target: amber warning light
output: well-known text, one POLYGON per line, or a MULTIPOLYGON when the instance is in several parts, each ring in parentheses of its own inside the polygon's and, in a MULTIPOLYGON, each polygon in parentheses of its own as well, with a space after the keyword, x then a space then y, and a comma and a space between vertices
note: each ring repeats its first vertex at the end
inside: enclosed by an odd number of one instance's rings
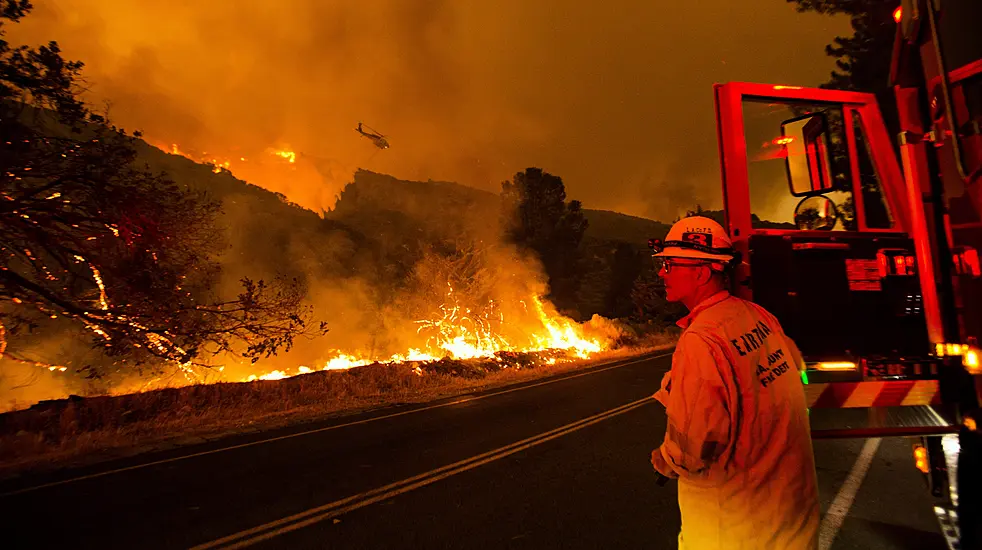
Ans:
POLYGON ((837 371, 856 370, 857 367, 856 363, 850 362, 822 362, 815 365, 816 370, 825 371, 837 371))
POLYGON ((939 357, 962 357, 963 365, 971 375, 982 374, 982 366, 980 366, 980 350, 965 344, 949 343, 936 343, 935 355, 939 357))
POLYGON ((929 465, 927 453, 927 449, 922 445, 917 444, 913 446, 913 451, 915 462, 915 467, 920 471, 925 474, 929 473, 929 465))
POLYGON ((979 351, 970 348, 963 356, 963 365, 966 367, 970 374, 979 374, 982 370, 980 367, 979 351))

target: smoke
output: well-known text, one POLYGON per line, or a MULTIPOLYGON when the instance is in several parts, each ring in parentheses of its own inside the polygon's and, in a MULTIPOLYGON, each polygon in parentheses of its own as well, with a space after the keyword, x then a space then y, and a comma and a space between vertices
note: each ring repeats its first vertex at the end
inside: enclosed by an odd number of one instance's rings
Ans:
POLYGON ((261 216, 268 205, 237 194, 227 198, 224 217, 230 241, 229 252, 223 263, 226 293, 234 290, 240 272, 256 277, 297 276, 307 282, 309 302, 319 319, 327 321, 331 332, 314 340, 299 339, 291 352, 260 361, 258 365, 228 364, 224 373, 230 381, 275 370, 294 373, 300 364, 316 370, 340 352, 372 360, 384 360, 414 349, 437 353, 436 341, 454 338, 459 328, 497 340, 488 345, 530 347, 539 343, 528 336, 543 329, 533 298, 548 291, 539 261, 521 254, 512 246, 502 242, 500 203, 496 195, 456 196, 463 189, 445 184, 404 182, 365 172, 355 179, 348 202, 321 223, 302 226, 294 218, 261 216), (457 208, 443 207, 439 202, 458 204, 457 208))
MULTIPOLYGON (((493 349, 542 347, 549 332, 542 319, 558 317, 550 304, 540 304, 535 297, 547 294, 546 278, 538 261, 502 241, 500 202, 495 194, 472 193, 451 184, 396 181, 389 177, 360 172, 340 208, 322 220, 296 209, 271 212, 269 200, 242 193, 225 196, 222 223, 226 228, 228 251, 222 258, 223 292, 233 294, 243 273, 255 278, 299 277, 308 287, 307 301, 314 309, 317 319, 326 321, 331 329, 327 335, 312 339, 299 338, 291 351, 251 364, 225 355, 214 360, 222 379, 234 381, 273 372, 296 374, 301 366, 317 371, 341 353, 371 360, 386 360, 414 349, 440 357, 446 351, 439 346, 467 332, 466 341, 493 349)), ((588 327, 589 334, 603 342, 620 332, 616 325, 597 318, 588 327)))
POLYGON ((3 358, 0 362, 0 412, 15 409, 25 408, 45 398, 65 396, 71 393, 70 388, 72 379, 57 371, 51 371, 33 364, 14 361, 8 358, 3 358))
POLYGON ((612 2, 507 0, 491 3, 433 0, 331 1, 301 0, 284 4, 231 0, 208 1, 35 0, 35 12, 9 30, 12 40, 33 43, 57 39, 69 57, 85 61, 88 96, 95 105, 108 101, 113 119, 127 129, 142 129, 150 139, 236 159, 287 146, 310 159, 328 159, 337 166, 289 178, 253 173, 233 162, 233 172, 317 211, 331 204, 340 184, 357 167, 408 179, 453 181, 490 190, 525 166, 546 166, 566 181, 569 196, 592 208, 663 218, 688 205, 654 206, 672 199, 719 204, 719 178, 712 96, 712 83, 735 80, 818 85, 834 66, 823 47, 835 36, 850 34, 848 18, 796 12, 793 5, 772 0, 680 2, 612 2), (385 134, 392 147, 381 152, 353 130, 359 120, 385 134))
POLYGON ((8 341, 5 355, 0 360, 0 412, 12 409, 24 408, 44 399, 60 398, 71 394, 84 395, 107 392, 113 385, 110 381, 90 378, 85 375, 85 366, 99 364, 108 367, 111 375, 112 360, 91 347, 91 337, 72 325, 60 320, 54 320, 39 318, 33 320, 37 325, 33 330, 19 330, 14 334, 7 334, 8 341))

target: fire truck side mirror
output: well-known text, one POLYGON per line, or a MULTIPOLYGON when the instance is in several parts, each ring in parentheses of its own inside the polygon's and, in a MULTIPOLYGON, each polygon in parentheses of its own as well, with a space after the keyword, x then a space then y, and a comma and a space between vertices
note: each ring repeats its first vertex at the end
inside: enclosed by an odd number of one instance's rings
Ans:
POLYGON ((808 197, 822 194, 832 189, 833 185, 829 150, 828 123, 824 113, 813 113, 787 120, 781 123, 781 136, 776 142, 784 147, 787 175, 791 194, 797 197, 808 197))
POLYGON ((799 202, 794 213, 794 220, 796 227, 800 230, 832 230, 835 226, 839 215, 836 206, 832 200, 824 196, 812 196, 806 198, 799 202))

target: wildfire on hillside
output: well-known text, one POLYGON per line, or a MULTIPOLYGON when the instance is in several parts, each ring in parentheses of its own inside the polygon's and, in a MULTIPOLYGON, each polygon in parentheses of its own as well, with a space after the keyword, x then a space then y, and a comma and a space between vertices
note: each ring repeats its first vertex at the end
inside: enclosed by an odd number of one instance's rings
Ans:
MULTIPOLYGON (((236 369, 238 381, 277 380, 321 370, 340 370, 377 363, 435 362, 447 358, 459 360, 482 359, 501 362, 507 353, 542 354, 536 361, 545 364, 588 358, 594 354, 611 348, 610 336, 603 335, 587 336, 587 327, 559 314, 539 296, 532 294, 515 304, 503 304, 490 299, 481 307, 468 306, 459 299, 451 281, 447 281, 447 289, 443 300, 429 317, 416 320, 407 330, 414 330, 416 343, 403 352, 381 357, 355 350, 334 350, 315 367, 300 365, 294 368, 262 369, 262 363, 236 369), (525 315, 512 315, 506 318, 504 310, 521 312, 525 315)), ((249 161, 243 156, 237 162, 226 156, 187 153, 175 144, 165 147, 158 146, 161 150, 204 164, 212 164, 216 173, 246 168, 249 161)), ((252 164, 265 163, 267 158, 292 170, 298 158, 298 154, 286 148, 268 148, 264 159, 260 159, 252 164)), ((418 375, 424 372, 417 367, 415 371, 418 375)))
MULTIPOLYGON (((220 173, 224 171, 232 172, 233 163, 238 167, 248 162, 247 158, 243 156, 238 157, 238 159, 223 155, 209 155, 208 151, 197 154, 184 151, 178 144, 165 145, 160 142, 151 142, 155 147, 171 154, 181 156, 198 163, 212 166, 213 173, 220 173)), ((297 157, 297 153, 288 149, 268 149, 266 154, 283 159, 290 164, 295 164, 297 157)))

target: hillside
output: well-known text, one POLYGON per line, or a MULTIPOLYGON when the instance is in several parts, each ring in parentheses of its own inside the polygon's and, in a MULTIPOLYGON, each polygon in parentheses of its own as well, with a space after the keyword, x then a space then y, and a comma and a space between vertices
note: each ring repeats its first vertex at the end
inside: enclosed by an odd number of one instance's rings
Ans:
MULTIPOLYGON (((192 188, 206 191, 213 197, 229 204, 246 203, 245 210, 260 218, 253 225, 262 225, 267 231, 271 228, 265 221, 272 218, 289 224, 277 223, 272 228, 288 225, 296 229, 348 228, 348 224, 366 229, 384 221, 363 219, 362 215, 369 211, 389 213, 394 218, 390 222, 398 225, 397 217, 407 217, 432 229, 446 229, 447 213, 453 213, 452 219, 486 219, 497 216, 497 194, 451 182, 435 181, 409 181, 364 170, 356 172, 353 180, 342 192, 335 208, 325 213, 323 219, 315 213, 291 203, 287 197, 237 178, 230 172, 215 173, 212 166, 197 163, 182 156, 168 153, 139 140, 137 148, 141 159, 153 170, 166 172, 177 181, 192 188)), ((583 212, 589 224, 585 237, 592 240, 612 242, 621 240, 643 248, 650 237, 663 237, 669 228, 668 224, 616 212, 584 208, 583 212)))
MULTIPOLYGON (((485 216, 489 218, 497 218, 497 194, 451 182, 431 181, 422 182, 400 180, 391 176, 361 170, 356 173, 353 184, 345 189, 336 208, 326 215, 328 219, 351 219, 352 215, 367 209, 397 211, 419 220, 435 222, 451 213, 460 213, 465 217, 485 216)), ((583 208, 583 212, 589 224, 585 236, 587 240, 631 243, 639 247, 645 247, 649 238, 662 238, 671 226, 661 222, 610 211, 583 208)))
POLYGON ((649 238, 664 238, 670 228, 670 224, 611 211, 586 209, 584 212, 589 224, 585 237, 605 241, 617 241, 629 243, 639 247, 646 247, 649 238))

